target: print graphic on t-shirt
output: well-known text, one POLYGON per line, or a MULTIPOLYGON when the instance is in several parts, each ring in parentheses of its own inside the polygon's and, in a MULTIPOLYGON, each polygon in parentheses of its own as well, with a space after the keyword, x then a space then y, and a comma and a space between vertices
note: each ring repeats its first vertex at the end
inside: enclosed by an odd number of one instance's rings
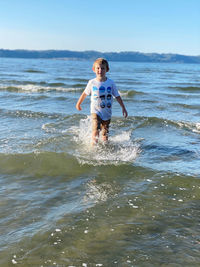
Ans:
POLYGON ((101 102, 100 105, 101 108, 105 108, 106 104, 105 106, 105 95, 100 95, 101 102))
POLYGON ((104 86, 100 86, 99 91, 100 97, 99 95, 100 99, 101 103, 100 101, 100 107, 103 108, 105 108, 106 105, 105 100, 105 87, 104 86))
POLYGON ((107 102, 107 107, 110 108, 111 108, 111 102, 107 102))
POLYGON ((111 91, 111 87, 107 87, 107 91, 110 95, 111 91))
POLYGON ((111 108, 112 103, 111 105, 111 99, 112 95, 110 94, 108 94, 107 97, 107 107, 110 108, 111 108))
POLYGON ((99 90, 100 94, 103 93, 105 93, 105 87, 104 86, 100 86, 99 90))
POLYGON ((98 91, 98 88, 95 86, 93 86, 92 89, 93 93, 95 91, 98 91))
POLYGON ((92 87, 93 95, 93 99, 94 97, 95 101, 98 96, 98 88, 95 86, 92 87))
POLYGON ((110 94, 107 95, 107 100, 111 100, 112 95, 110 94))

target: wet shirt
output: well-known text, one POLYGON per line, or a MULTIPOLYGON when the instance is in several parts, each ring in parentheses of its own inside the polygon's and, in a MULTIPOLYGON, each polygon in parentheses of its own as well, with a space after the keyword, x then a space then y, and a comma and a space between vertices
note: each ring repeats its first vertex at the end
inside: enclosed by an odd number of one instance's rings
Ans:
POLYGON ((107 78, 108 79, 104 82, 100 82, 95 79, 97 78, 90 80, 89 81, 84 91, 86 95, 91 95, 91 113, 95 113, 100 116, 102 120, 108 120, 110 119, 112 114, 112 110, 113 96, 118 98, 119 94, 115 84, 112 80, 107 78))

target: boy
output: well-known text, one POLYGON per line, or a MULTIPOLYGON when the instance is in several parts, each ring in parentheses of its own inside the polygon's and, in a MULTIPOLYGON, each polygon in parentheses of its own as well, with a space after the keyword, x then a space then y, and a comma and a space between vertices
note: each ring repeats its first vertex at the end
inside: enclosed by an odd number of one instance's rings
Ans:
POLYGON ((109 125, 111 118, 112 112, 112 108, 113 96, 115 97, 122 108, 123 117, 127 118, 128 114, 123 102, 119 94, 115 84, 112 80, 106 77, 106 74, 109 70, 109 66, 107 60, 98 57, 95 61, 92 68, 97 77, 89 81, 85 89, 79 99, 76 105, 77 110, 81 111, 81 105, 87 95, 91 95, 91 106, 92 128, 92 144, 98 143, 99 131, 101 129, 102 137, 103 142, 108 140, 109 125))

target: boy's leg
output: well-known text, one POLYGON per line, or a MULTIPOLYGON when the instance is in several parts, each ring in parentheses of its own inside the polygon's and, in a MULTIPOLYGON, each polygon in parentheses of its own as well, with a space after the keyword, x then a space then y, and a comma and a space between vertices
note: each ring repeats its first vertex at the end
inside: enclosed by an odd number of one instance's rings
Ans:
POLYGON ((104 120, 101 121, 101 125, 102 139, 103 141, 107 141, 108 139, 109 128, 110 122, 111 120, 102 121, 104 120))
POLYGON ((96 144, 98 141, 100 126, 101 119, 100 118, 97 114, 93 113, 91 114, 92 120, 92 144, 96 144))

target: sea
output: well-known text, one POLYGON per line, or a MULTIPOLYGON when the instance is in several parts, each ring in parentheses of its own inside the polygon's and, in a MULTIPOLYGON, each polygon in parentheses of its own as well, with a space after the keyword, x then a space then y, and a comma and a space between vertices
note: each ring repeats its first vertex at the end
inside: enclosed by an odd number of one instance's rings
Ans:
POLYGON ((0 58, 0 266, 75 267, 127 267, 131 266, 148 267, 160 267, 200 266, 200 64, 111 62, 108 77, 114 80, 128 112, 128 117, 124 118, 119 104, 114 99, 108 144, 103 144, 100 140, 97 146, 91 147, 90 96, 86 98, 82 105, 82 111, 77 111, 75 107, 77 101, 87 84, 88 80, 95 77, 92 68, 93 61, 85 61, 56 59, 26 59, 0 58))

